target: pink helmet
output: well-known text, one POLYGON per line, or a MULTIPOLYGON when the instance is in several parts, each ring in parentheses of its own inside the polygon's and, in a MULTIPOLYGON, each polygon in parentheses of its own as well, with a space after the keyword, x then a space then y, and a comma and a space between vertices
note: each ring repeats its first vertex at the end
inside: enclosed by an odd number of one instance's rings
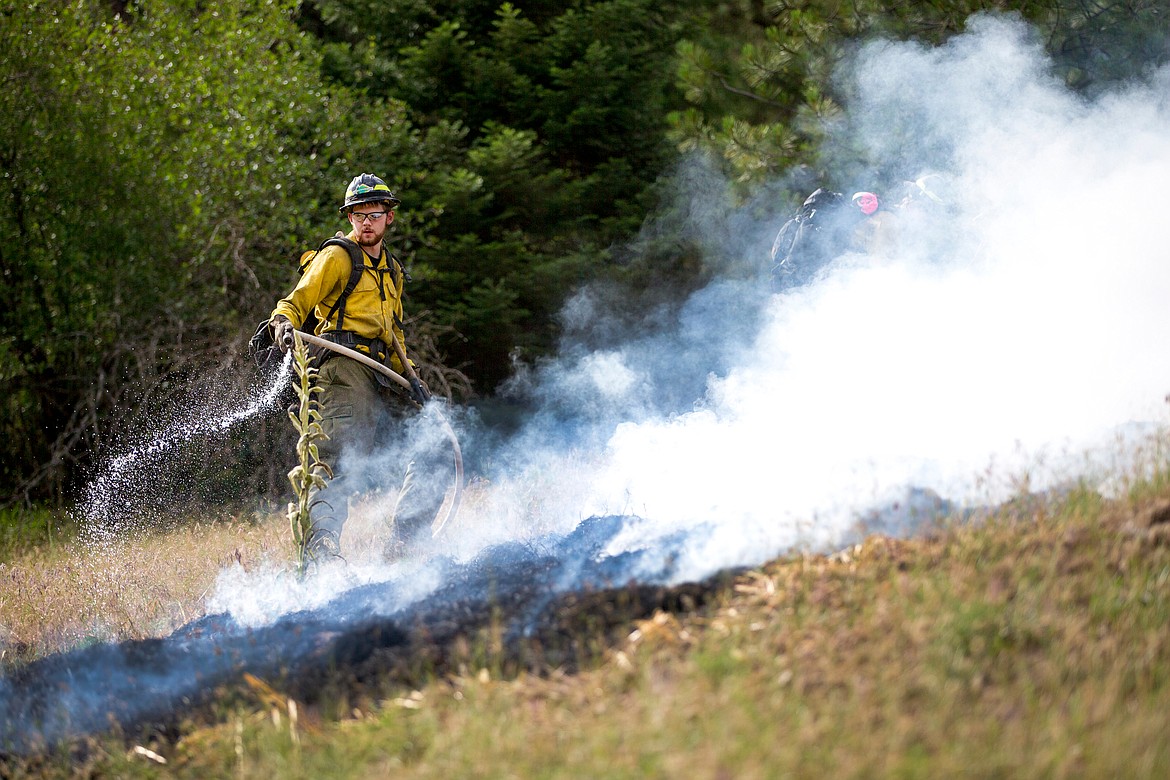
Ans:
POLYGON ((879 209, 879 199, 874 193, 868 192, 857 192, 852 197, 852 204, 859 209, 865 215, 871 215, 879 209))

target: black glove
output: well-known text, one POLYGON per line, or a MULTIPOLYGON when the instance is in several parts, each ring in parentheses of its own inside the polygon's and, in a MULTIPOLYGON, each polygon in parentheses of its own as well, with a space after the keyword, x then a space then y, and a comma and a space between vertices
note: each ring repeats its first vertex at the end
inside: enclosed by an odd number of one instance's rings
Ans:
POLYGON ((292 347, 294 343, 294 326, 288 318, 282 315, 278 315, 272 318, 271 323, 273 331, 274 341, 282 353, 287 353, 292 347))
POLYGON ((409 378, 409 382, 411 386, 411 396, 420 406, 424 406, 429 401, 431 396, 428 388, 417 375, 412 374, 409 378))

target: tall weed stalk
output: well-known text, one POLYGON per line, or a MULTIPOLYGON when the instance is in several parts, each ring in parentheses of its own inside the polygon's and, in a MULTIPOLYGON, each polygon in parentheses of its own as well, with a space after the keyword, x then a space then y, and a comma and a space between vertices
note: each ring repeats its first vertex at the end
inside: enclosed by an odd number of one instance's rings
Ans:
POLYGON ((326 486, 333 474, 328 464, 320 460, 318 442, 328 438, 321 425, 321 416, 316 399, 318 368, 312 365, 313 359, 309 354, 305 342, 296 333, 293 356, 293 365, 298 381, 293 385, 299 402, 298 407, 289 410, 289 415, 299 436, 296 447, 297 463, 288 475, 296 499, 288 504, 287 516, 290 523, 294 545, 295 565, 298 577, 303 577, 309 565, 327 545, 326 531, 314 525, 312 514, 315 495, 326 486))

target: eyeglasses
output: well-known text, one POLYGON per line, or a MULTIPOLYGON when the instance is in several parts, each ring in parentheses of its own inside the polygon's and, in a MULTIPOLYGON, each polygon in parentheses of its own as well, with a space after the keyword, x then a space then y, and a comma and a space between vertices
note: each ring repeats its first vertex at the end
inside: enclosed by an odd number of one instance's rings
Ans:
POLYGON ((363 224, 368 221, 376 221, 386 216, 389 211, 379 211, 375 212, 364 213, 356 212, 350 212, 350 216, 356 218, 359 224, 363 224))

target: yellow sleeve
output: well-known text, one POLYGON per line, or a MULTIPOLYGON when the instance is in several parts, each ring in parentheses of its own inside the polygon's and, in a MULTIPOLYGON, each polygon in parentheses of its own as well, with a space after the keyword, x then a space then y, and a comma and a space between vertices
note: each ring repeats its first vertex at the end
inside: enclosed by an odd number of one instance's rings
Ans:
MULTIPOLYGON (((322 303, 332 304, 344 289, 352 268, 352 261, 343 247, 329 246, 314 257, 290 294, 278 301, 270 316, 284 315, 299 329, 304 323, 310 311, 322 303)), ((325 310, 318 313, 319 327, 323 326, 324 315, 328 313, 328 305, 325 310)))

